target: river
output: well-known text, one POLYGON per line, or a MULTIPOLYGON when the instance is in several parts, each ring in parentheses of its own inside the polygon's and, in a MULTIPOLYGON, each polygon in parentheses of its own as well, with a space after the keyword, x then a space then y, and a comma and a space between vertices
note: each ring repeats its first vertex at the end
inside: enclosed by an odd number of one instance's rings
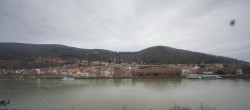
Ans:
POLYGON ((130 79, 82 79, 70 81, 63 81, 59 79, 31 79, 9 80, 0 80, 0 98, 10 99, 10 104, 6 105, 7 106, 0 105, 0 109, 37 109, 44 110, 42 109, 69 110, 168 110, 176 108, 184 108, 192 110, 235 110, 249 110, 250 108, 249 101, 250 103, 250 79, 228 79, 206 80, 193 80, 178 78, 134 78, 130 79))

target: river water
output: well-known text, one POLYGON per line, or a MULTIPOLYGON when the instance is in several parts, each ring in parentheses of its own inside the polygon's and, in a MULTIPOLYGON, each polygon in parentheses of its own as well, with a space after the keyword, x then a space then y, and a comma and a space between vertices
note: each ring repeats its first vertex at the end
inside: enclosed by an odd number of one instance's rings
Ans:
POLYGON ((250 110, 250 79, 228 79, 206 80, 193 80, 178 78, 135 78, 131 79, 82 79, 70 81, 64 81, 57 79, 39 79, 7 80, 0 80, 0 98, 10 99, 10 104, 5 106, 0 105, 0 109, 39 109, 41 110, 46 109, 53 110, 51 109, 64 110, 168 110, 180 107, 181 108, 187 108, 193 110, 215 110, 250 110))

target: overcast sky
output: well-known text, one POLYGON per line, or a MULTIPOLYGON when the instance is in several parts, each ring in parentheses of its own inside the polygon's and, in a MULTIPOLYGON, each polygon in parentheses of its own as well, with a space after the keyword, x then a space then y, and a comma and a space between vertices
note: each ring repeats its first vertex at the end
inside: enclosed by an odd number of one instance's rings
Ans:
POLYGON ((250 0, 0 0, 0 42, 7 42, 33 43, 38 44, 60 44, 82 48, 86 48, 91 49, 95 48, 106 49, 116 51, 137 51, 152 46, 160 45, 217 55, 225 56, 247 61, 250 61, 250 0), (237 21, 234 26, 229 25, 230 21, 234 19, 237 21))

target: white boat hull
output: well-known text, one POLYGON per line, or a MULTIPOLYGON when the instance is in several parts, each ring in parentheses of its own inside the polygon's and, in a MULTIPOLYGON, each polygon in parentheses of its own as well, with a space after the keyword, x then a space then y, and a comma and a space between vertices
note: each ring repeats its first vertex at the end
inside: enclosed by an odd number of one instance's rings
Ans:
POLYGON ((200 79, 203 78, 199 75, 187 75, 186 78, 189 79, 200 79))
POLYGON ((67 81, 74 80, 74 78, 73 78, 65 77, 60 80, 63 80, 67 81))
POLYGON ((218 79, 223 78, 221 76, 217 75, 202 75, 202 79, 218 79))

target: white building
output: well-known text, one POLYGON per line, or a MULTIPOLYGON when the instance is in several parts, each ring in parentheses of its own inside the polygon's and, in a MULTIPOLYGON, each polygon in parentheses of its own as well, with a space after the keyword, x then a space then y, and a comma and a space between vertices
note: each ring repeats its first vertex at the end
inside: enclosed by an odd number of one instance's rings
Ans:
POLYGON ((187 69, 182 69, 182 71, 181 76, 185 76, 189 74, 191 72, 187 69))
POLYGON ((89 73, 88 72, 84 72, 84 77, 90 77, 89 73))
POLYGON ((236 69, 236 75, 242 75, 243 74, 242 69, 236 69))
POLYGON ((35 69, 37 72, 37 74, 40 74, 40 69, 35 69))
POLYGON ((77 77, 81 77, 84 76, 84 73, 83 73, 79 71, 77 71, 76 75, 77 77))

